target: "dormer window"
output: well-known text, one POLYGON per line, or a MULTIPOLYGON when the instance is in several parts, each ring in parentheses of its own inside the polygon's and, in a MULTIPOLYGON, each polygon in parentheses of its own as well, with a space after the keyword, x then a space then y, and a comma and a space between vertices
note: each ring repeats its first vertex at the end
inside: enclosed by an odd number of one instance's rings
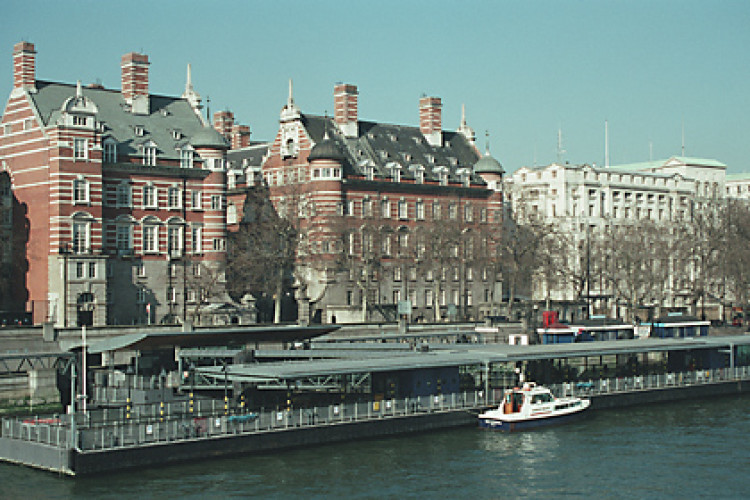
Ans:
POLYGON ((381 159, 384 160, 388 159, 389 155, 387 151, 383 150, 378 150, 378 153, 381 159))
POLYGON ((431 154, 426 154, 425 157, 428 163, 433 164, 435 163, 435 156, 431 154))
POLYGON ((145 134, 145 130, 143 126, 141 125, 136 125, 134 128, 134 132, 136 136, 141 137, 145 134))
POLYGON ((180 140, 182 137, 182 133, 178 130, 172 130, 172 136, 174 140, 180 140))
POLYGON ((402 155, 404 159, 406 162, 410 162, 412 158, 412 155, 408 153, 402 153, 402 155))
POLYGON ((143 146, 143 165, 154 166, 156 165, 157 151, 156 147, 152 144, 143 146))
POLYGON ((446 186, 448 183, 448 168, 443 166, 439 166, 434 169, 434 173, 438 176, 439 184, 442 186, 446 186))
POLYGON ((470 183, 470 179, 469 170, 465 168, 462 168, 457 172, 460 178, 461 182, 465 187, 469 187, 470 183))
POLYGON ((103 159, 104 163, 116 163, 117 159, 117 143, 110 139, 105 141, 103 145, 103 159))
POLYGON ((449 163, 452 167, 456 167, 458 165, 458 161, 457 158, 453 157, 449 157, 447 158, 449 163))
POLYGON ((415 182, 418 184, 423 184, 424 182, 424 170, 420 169, 417 169, 415 173, 415 182))
POLYGON ((73 116, 73 125, 76 126, 86 126, 87 124, 87 117, 83 116, 79 116, 75 115, 77 116, 73 116))
POLYGON ((193 150, 189 148, 184 148, 180 150, 180 164, 181 168, 193 168, 193 161, 194 159, 193 150))
POLYGON ((397 142, 397 140, 398 140, 396 135, 392 133, 389 133, 388 135, 389 139, 393 142, 397 142))

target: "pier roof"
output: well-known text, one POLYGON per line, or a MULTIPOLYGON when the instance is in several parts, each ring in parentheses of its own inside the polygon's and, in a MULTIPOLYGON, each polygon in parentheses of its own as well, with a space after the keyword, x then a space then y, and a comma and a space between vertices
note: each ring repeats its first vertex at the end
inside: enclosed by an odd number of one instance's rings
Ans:
MULTIPOLYGON (((286 326, 273 325, 269 326, 238 327, 221 329, 212 329, 178 332, 150 332, 122 335, 92 343, 88 348, 89 353, 101 353, 106 351, 129 350, 151 350, 172 348, 176 346, 187 347, 241 345, 256 342, 288 342, 305 340, 329 333, 339 328, 337 325, 311 326, 286 325, 286 326)), ((72 347, 81 347, 79 343, 72 347)))
POLYGON ((750 345, 750 336, 735 336, 687 338, 683 339, 664 339, 656 338, 587 342, 563 344, 515 346, 500 344, 429 344, 426 351, 407 351, 377 350, 375 344, 372 350, 341 350, 339 358, 232 365, 224 372, 222 367, 198 367, 196 371, 206 376, 250 383, 272 380, 291 380, 317 376, 385 372, 454 366, 484 365, 492 363, 550 359, 702 349, 714 349, 739 345, 750 345))

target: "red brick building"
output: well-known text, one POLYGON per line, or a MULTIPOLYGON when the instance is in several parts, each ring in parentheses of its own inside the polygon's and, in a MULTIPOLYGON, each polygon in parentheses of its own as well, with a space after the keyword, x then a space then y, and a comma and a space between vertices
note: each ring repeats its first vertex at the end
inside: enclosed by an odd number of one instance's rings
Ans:
MULTIPOLYGON (((277 213, 295 221, 300 233, 296 274, 296 291, 301 321, 341 322, 394 319, 398 304, 410 303, 412 317, 429 320, 454 315, 464 318, 478 318, 491 312, 495 297, 500 298, 496 261, 492 261, 491 236, 503 218, 502 166, 490 156, 478 153, 473 132, 463 118, 457 131, 442 130, 442 101, 436 97, 425 97, 419 100, 419 127, 363 121, 358 118, 358 88, 348 83, 334 86, 334 117, 303 114, 293 100, 291 81, 288 100, 281 112, 279 130, 258 168, 243 158, 243 151, 230 151, 228 158, 235 165, 243 164, 245 183, 261 180, 268 185, 277 213), (449 228, 461 236, 448 241, 449 228)), ((230 210, 241 215, 244 192, 237 188, 230 197, 230 210)))
MULTIPOLYGON (((24 41, 15 45, 13 56, 14 86, 3 113, 0 129, 0 166, 10 177, 14 202, 14 232, 25 235, 23 243, 14 247, 14 259, 25 264, 14 283, 20 305, 33 313, 34 322, 51 321, 60 326, 145 323, 189 319, 201 321, 214 304, 227 300, 221 288, 226 236, 226 153, 231 144, 201 117, 200 97, 192 88, 189 66, 185 93, 181 96, 151 95, 149 88, 149 58, 134 52, 121 57, 121 89, 108 89, 99 84, 84 86, 36 79, 35 45, 24 41)), ((246 131, 231 124, 239 137, 246 131)))

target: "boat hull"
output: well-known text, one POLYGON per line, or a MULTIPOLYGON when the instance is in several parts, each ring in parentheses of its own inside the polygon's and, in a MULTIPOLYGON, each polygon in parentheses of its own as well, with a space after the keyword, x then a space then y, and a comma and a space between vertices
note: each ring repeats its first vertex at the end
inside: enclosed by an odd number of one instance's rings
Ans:
POLYGON ((588 412, 582 410, 577 412, 560 415, 529 419, 520 419, 511 421, 494 418, 479 418, 479 427, 489 429, 509 432, 529 430, 564 424, 581 418, 588 412))

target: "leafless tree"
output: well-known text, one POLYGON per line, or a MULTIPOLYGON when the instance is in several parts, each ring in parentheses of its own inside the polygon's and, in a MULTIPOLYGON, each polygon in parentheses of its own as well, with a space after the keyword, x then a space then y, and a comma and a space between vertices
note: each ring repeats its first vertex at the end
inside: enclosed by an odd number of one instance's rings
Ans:
POLYGON ((281 319, 281 303, 285 286, 289 286, 297 255, 298 239, 298 230, 287 218, 281 217, 271 202, 267 188, 262 185, 249 188, 244 207, 244 215, 238 231, 229 235, 227 254, 227 269, 229 290, 236 297, 240 297, 246 293, 265 294, 273 297, 274 305, 274 322, 278 323, 281 319))

